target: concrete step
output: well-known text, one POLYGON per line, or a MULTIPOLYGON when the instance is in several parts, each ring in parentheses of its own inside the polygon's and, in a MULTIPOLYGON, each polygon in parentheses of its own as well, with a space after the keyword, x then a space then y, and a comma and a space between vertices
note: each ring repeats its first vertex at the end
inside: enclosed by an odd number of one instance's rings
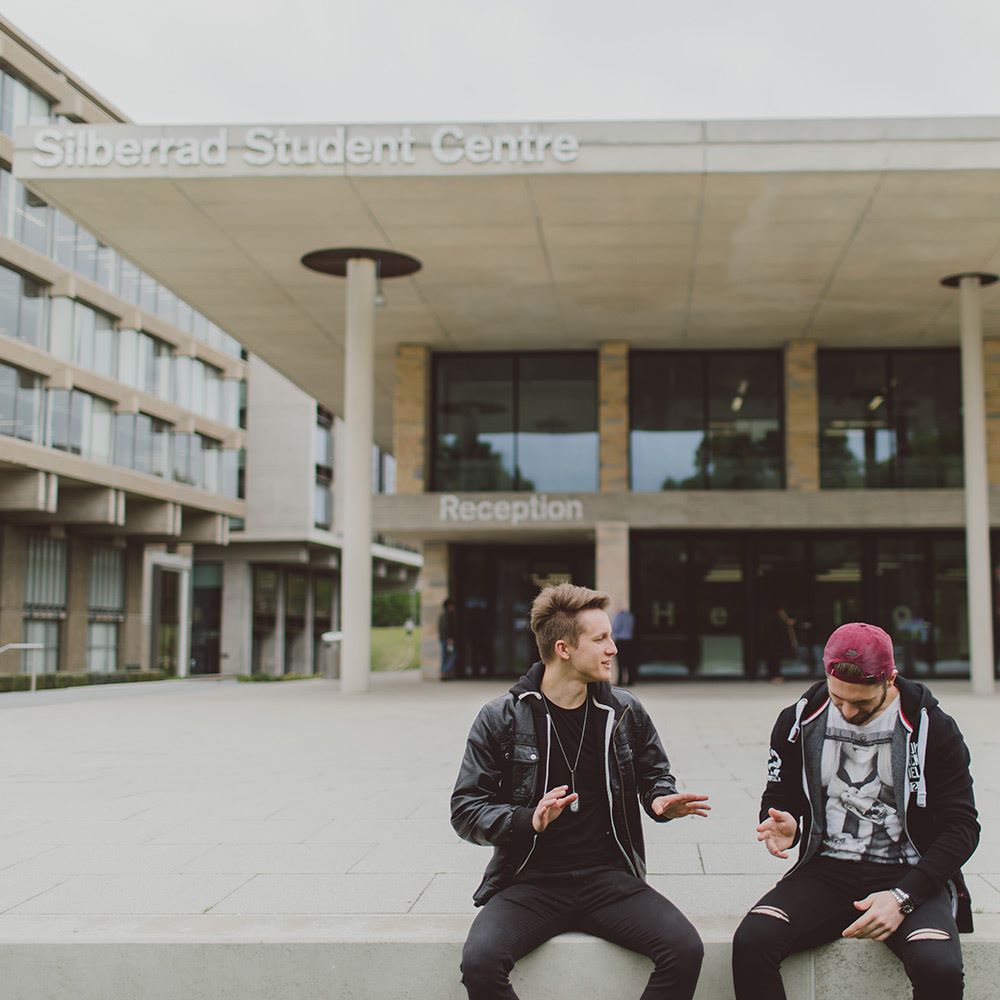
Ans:
MULTIPOLYGON (((0 931, 0 978, 5 996, 26 1000, 466 1000, 457 971, 469 917, 365 916, 203 917, 4 917, 0 931)), ((522 1000, 623 1000, 641 995, 651 967, 649 961, 608 943, 580 934, 565 934, 544 945, 517 965, 511 980, 522 1000)), ((907 998, 911 992, 900 965, 885 946, 872 942, 842 941, 790 959, 783 970, 788 1000, 854 1000, 859 997, 907 998)), ((963 936, 966 976, 966 1000, 993 1000, 1000 991, 1000 916, 979 915, 976 934, 963 936)), ((696 1000, 731 1000, 730 941, 737 921, 702 919, 697 924, 707 949, 696 1000)))

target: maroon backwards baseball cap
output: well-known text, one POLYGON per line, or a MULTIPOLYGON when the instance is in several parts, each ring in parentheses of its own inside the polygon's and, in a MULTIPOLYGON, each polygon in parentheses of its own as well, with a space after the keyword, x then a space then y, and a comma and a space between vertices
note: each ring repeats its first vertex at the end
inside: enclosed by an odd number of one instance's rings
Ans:
POLYGON ((890 636, 880 627, 864 623, 847 623, 836 629, 827 641, 823 655, 823 662, 826 674, 849 683, 874 684, 887 680, 895 669, 893 646, 890 636), (864 672, 864 679, 853 677, 840 677, 836 666, 841 663, 853 663, 864 672))

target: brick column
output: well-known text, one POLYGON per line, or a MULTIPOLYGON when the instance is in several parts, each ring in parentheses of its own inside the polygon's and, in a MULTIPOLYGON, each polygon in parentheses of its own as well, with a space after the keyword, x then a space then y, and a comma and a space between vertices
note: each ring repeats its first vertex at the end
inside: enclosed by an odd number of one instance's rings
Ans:
MULTIPOLYGON (((23 609, 27 553, 26 532, 17 525, 0 525, 0 644, 23 642, 23 609)), ((9 651, 0 657, 0 673, 9 674, 19 673, 23 653, 19 651, 9 651)))
POLYGON ((603 343, 600 348, 598 367, 599 399, 599 459, 600 465, 599 486, 600 492, 625 492, 629 490, 629 344, 623 340, 603 343))
POLYGON ((613 600, 608 612, 613 616, 615 610, 630 606, 630 573, 629 528, 627 522, 597 522, 595 534, 596 546, 595 556, 596 572, 596 589, 609 593, 613 600))
POLYGON ((396 460, 396 493, 409 495, 423 493, 429 485, 429 461, 430 353, 426 345, 416 344, 403 344, 398 346, 396 355, 393 408, 393 453, 396 460))
POLYGON ((438 618, 442 610, 443 602, 450 592, 449 567, 449 545, 442 542, 425 542, 423 546, 423 564, 420 574, 418 588, 421 595, 421 673, 424 680, 438 680, 440 675, 441 651, 438 635, 438 618))
POLYGON ((984 362, 983 367, 985 399, 987 446, 988 480, 991 485, 1000 485, 1000 340, 984 340, 984 362))
POLYGON ((786 480, 787 490, 810 492, 819 490, 819 404, 816 359, 817 344, 813 341, 794 341, 786 344, 784 358, 786 480))
POLYGON ((58 668, 60 672, 82 673, 87 671, 86 653, 87 649, 89 608, 89 589, 91 570, 91 542, 87 538, 70 534, 66 538, 67 558, 66 616, 62 629, 58 668))

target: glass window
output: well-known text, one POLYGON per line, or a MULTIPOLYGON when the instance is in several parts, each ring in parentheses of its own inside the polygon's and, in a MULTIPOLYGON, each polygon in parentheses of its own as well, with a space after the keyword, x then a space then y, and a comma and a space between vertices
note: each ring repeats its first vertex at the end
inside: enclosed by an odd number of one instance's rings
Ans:
POLYGON ((963 462, 960 355, 959 351, 900 351, 891 356, 892 411, 895 417, 897 454, 896 485, 902 487, 961 487, 963 483, 963 462))
POLYGON ((96 252, 96 282, 111 292, 116 291, 117 256, 114 250, 105 244, 99 243, 96 252))
POLYGON ((115 435, 114 446, 114 461, 116 465, 128 468, 134 468, 135 438, 135 414, 127 413, 120 413, 115 415, 114 422, 115 435))
POLYGON ((75 261, 75 270, 84 277, 96 282, 98 271, 98 242, 95 236, 81 226, 77 226, 75 261))
POLYGON ((117 378, 122 382, 134 388, 137 382, 138 334, 135 330, 124 328, 118 331, 117 372, 117 378))
POLYGON ((10 436, 14 436, 17 425, 17 392, 18 370, 10 366, 0 363, 0 433, 10 436))
POLYGON ((777 352, 657 352, 633 352, 630 359, 630 473, 632 490, 781 488, 783 481, 783 470, 781 353, 777 352))
POLYGON ((153 465, 153 439, 152 418, 145 414, 140 413, 135 415, 134 455, 133 460, 133 467, 136 471, 147 474, 151 474, 153 465))
POLYGON ((783 484, 783 447, 781 429, 781 356, 776 352, 728 352, 708 354, 709 487, 721 489, 781 488, 783 484))
POLYGON ((589 354, 524 354, 518 358, 516 457, 518 489, 539 491, 592 492, 598 488, 597 380, 597 360, 595 355, 589 354))
POLYGON ((312 667, 311 658, 307 658, 307 596, 309 592, 309 577, 304 573, 293 571, 286 571, 286 584, 284 632, 284 673, 305 673, 312 667))
POLYGON ((53 251, 52 256, 57 263, 66 268, 73 269, 76 243, 76 223, 63 213, 57 210, 53 210, 53 251))
POLYGON ((74 315, 74 362, 82 367, 93 370, 95 365, 96 312, 79 302, 75 302, 73 311, 74 315))
POLYGON ((200 458, 200 449, 197 444, 197 438, 195 434, 173 434, 173 441, 172 439, 174 467, 173 477, 175 481, 191 485, 196 485, 194 454, 196 449, 200 458))
POLYGON ((30 674, 33 670, 36 675, 56 672, 58 668, 60 625, 60 621, 29 619, 24 620, 23 641, 27 643, 39 644, 44 648, 36 650, 23 650, 21 670, 22 674, 30 674))
POLYGON ((173 378, 174 390, 173 400, 180 408, 191 410, 191 374, 193 359, 186 355, 176 355, 174 359, 174 374, 173 378))
POLYGON ((23 440, 42 444, 44 415, 43 408, 42 381, 40 377, 28 371, 21 370, 17 371, 16 393, 16 416, 13 435, 23 440))
POLYGON ((137 306, 139 302, 139 269, 129 261, 123 258, 119 258, 118 282, 119 288, 119 295, 128 302, 137 306))
POLYGON ((199 435, 201 446, 201 476, 198 483, 203 489, 216 493, 220 492, 220 463, 221 451, 219 442, 209 438, 199 435))
POLYGON ((54 355, 62 360, 69 361, 73 360, 74 317, 73 300, 62 296, 58 296, 51 299, 49 305, 50 314, 49 335, 49 351, 54 355))
POLYGON ((18 335, 20 339, 37 347, 45 347, 45 323, 47 295, 46 286, 25 277, 22 281, 18 335))
POLYGON ((170 345, 157 339, 154 346, 155 385, 154 391, 159 398, 170 401, 172 384, 173 356, 170 345))
POLYGON ((153 419, 151 427, 152 435, 152 463, 150 471, 155 475, 165 478, 169 478, 171 474, 171 426, 162 420, 153 419))
POLYGON ((206 414, 206 366, 198 359, 193 359, 191 367, 191 394, 190 409, 199 414, 206 414))
POLYGON ((332 505, 331 482, 329 477, 317 469, 314 492, 314 526, 324 529, 329 529, 332 524, 332 505))
POLYGON ((122 549, 98 545, 92 550, 89 596, 89 609, 93 611, 124 611, 124 557, 122 549))
POLYGON ((960 487, 963 483, 960 356, 955 350, 848 351, 834 350, 818 352, 821 479, 823 488, 960 487))
POLYGON ((48 253, 49 232, 51 212, 46 202, 18 181, 14 181, 10 195, 13 212, 13 226, 4 232, 37 252, 44 254, 48 253))
POLYGON ((19 313, 21 293, 21 276, 16 272, 4 267, 0 266, 0 333, 17 338, 19 330, 19 313))
POLYGON ((491 355, 438 356, 435 360, 435 383, 434 490, 498 491, 515 489, 514 357, 491 355))
POLYGON ((139 274, 139 282, 138 305, 145 311, 151 314, 155 314, 156 310, 157 288, 157 282, 150 276, 140 271, 139 274))
POLYGON ((117 670, 118 650, 118 638, 119 626, 117 622, 107 621, 90 621, 88 625, 86 659, 87 671, 93 673, 113 673, 117 670))
POLYGON ((701 356, 687 353, 633 353, 630 361, 631 453, 630 459, 632 490, 692 489, 704 486, 707 459, 703 362, 701 356))
POLYGON ((156 387, 156 358, 155 339, 145 332, 141 332, 138 338, 137 381, 136 389, 152 394, 156 387))
POLYGON ((101 312, 96 312, 94 330, 94 351, 93 366, 95 371, 114 378, 117 365, 115 346, 117 338, 113 318, 101 312))
POLYGON ((66 539, 57 539, 42 535, 32 535, 28 537, 24 603, 26 608, 37 610, 55 610, 64 609, 66 605, 66 539))
POLYGON ((49 443, 51 447, 60 450, 68 450, 70 445, 69 438, 70 408, 70 391, 59 389, 49 389, 46 394, 49 411, 49 443))

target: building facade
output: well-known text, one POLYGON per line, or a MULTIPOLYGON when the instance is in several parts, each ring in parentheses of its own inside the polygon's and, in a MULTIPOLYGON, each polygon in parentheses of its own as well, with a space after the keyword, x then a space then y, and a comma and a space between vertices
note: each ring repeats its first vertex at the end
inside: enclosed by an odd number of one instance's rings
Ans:
POLYGON ((440 654, 434 612, 448 594, 457 601, 462 675, 516 675, 534 655, 526 613, 539 585, 564 579, 598 586, 635 613, 640 677, 745 677, 816 672, 825 635, 842 620, 875 620, 894 634, 900 666, 916 676, 969 676, 992 687, 995 610, 989 531, 1000 524, 1000 302, 988 286, 1000 269, 1000 119, 858 121, 256 126, 37 128, 19 132, 15 164, 34 192, 61 197, 100 233, 151 265, 328 410, 342 412, 346 297, 343 285, 302 268, 302 257, 319 248, 384 248, 416 257, 422 269, 387 285, 388 306, 374 319, 374 440, 396 457, 396 494, 374 498, 375 529, 423 548, 424 671, 435 677, 440 654), (187 236, 224 239, 225 252, 204 264, 227 274, 226 282, 199 281, 169 255, 144 246, 115 213, 123 205, 155 205, 151 229, 165 245, 187 236), (286 335, 270 336, 276 316, 286 335))
MULTIPOLYGON (((0 655, 0 672, 108 673, 159 668, 174 674, 328 672, 335 668, 318 637, 339 627, 339 535, 335 529, 334 416, 242 347, 234 337, 58 206, 28 189, 12 172, 12 131, 19 126, 125 123, 126 117, 8 23, 0 19, 0 645, 28 643, 43 648, 0 655)), ((411 586, 420 557, 375 541, 377 580, 384 586, 411 586)), ((378 453, 379 488, 391 487, 391 457, 378 453)), ((180 240, 169 252, 184 257, 190 241, 180 240)), ((142 210, 131 218, 140 229, 149 221, 142 210)))

